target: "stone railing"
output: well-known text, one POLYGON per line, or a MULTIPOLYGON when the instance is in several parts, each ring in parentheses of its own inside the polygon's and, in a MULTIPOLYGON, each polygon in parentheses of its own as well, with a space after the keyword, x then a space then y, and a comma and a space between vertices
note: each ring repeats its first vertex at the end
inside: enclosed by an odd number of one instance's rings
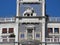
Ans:
POLYGON ((10 17, 8 18, 0 18, 0 22, 14 22, 15 20, 15 18, 14 17, 10 17))
POLYGON ((60 38, 46 38, 46 42, 60 42, 60 38))
POLYGON ((49 22, 60 22, 60 17, 49 17, 49 22))
POLYGON ((15 38, 1 38, 1 41, 0 42, 15 42, 15 38))

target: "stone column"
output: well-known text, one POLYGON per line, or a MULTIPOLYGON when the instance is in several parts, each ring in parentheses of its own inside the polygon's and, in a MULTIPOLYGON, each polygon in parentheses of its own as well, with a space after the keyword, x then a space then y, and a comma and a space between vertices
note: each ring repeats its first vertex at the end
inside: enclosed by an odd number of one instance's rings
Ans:
POLYGON ((26 29, 26 33, 25 36, 26 34, 25 38, 27 41, 27 31, 26 29))
POLYGON ((17 2, 17 11, 16 16, 19 16, 20 9, 19 0, 17 0, 16 4, 17 2))
POLYGON ((33 31, 33 36, 32 34, 33 37, 33 41, 34 39, 34 28, 33 31))
POLYGON ((45 27, 46 21, 45 23, 45 18, 43 18, 42 21, 42 43, 43 41, 42 45, 45 45, 45 27))
MULTIPOLYGON (((54 26, 53 28, 53 35, 54 33, 54 26)), ((56 36, 53 36, 53 43, 54 41, 54 37, 56 36)))
POLYGON ((45 16, 45 0, 42 0, 42 16, 45 16))

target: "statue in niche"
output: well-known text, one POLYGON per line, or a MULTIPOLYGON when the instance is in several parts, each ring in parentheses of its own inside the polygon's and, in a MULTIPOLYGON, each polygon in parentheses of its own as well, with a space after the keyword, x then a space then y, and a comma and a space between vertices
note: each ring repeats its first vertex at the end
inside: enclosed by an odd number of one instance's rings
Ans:
POLYGON ((25 11, 24 10, 23 16, 35 16, 32 14, 36 14, 33 9, 33 8, 28 7, 25 11))

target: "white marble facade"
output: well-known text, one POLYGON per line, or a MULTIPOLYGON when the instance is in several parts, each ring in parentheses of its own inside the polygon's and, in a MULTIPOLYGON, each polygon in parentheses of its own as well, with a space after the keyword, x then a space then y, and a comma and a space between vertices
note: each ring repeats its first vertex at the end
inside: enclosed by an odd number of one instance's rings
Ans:
MULTIPOLYGON (((48 21, 48 18, 45 14, 45 0, 17 0, 16 4, 17 2, 16 16, 16 17, 1 18, 0 19, 0 42, 16 42, 16 44, 14 45, 45 45, 45 42, 56 42, 60 42, 60 21, 57 20, 59 20, 58 17, 54 17, 56 18, 52 17, 52 19, 50 16, 48 21), (40 43, 41 42, 43 43, 40 43)), ((49 43, 47 44, 50 45, 49 43)), ((56 44, 51 44, 54 45, 56 44)))

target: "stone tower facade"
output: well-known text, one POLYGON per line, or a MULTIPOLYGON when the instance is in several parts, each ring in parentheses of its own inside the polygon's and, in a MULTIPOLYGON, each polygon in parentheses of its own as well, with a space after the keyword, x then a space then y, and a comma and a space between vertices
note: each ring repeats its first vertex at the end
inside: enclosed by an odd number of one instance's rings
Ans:
MULTIPOLYGON (((17 8, 16 19, 17 17, 16 21, 18 22, 18 28, 19 26, 18 31, 18 35, 19 35, 18 39, 19 37, 18 41, 23 43, 22 44, 22 45, 25 44, 29 44, 27 45, 32 44, 30 45, 35 44, 33 45, 38 44, 39 45, 39 42, 45 42, 45 32, 46 22, 45 9, 45 0, 17 0, 17 8)), ((43 43, 43 45, 44 45, 44 44, 43 43)))

